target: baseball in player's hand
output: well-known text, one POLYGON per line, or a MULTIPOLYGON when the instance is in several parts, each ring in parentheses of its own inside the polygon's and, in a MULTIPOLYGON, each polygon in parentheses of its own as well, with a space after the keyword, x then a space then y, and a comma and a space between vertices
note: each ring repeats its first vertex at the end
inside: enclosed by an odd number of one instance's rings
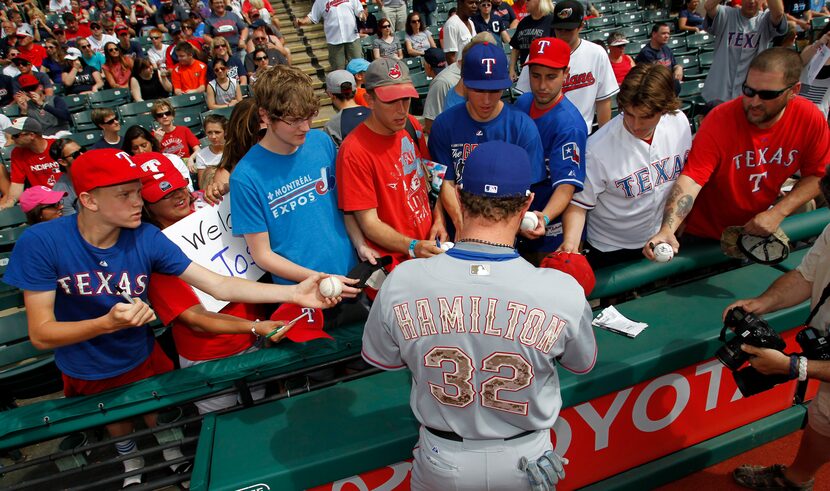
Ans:
POLYGON ((292 286, 294 290, 291 302, 305 307, 318 308, 328 308, 337 304, 341 299, 341 297, 325 297, 320 294, 319 287, 319 282, 330 275, 318 273, 310 276, 296 285, 292 286))
POLYGON ((758 214, 744 225, 744 232, 752 235, 764 237, 771 235, 776 231, 785 217, 784 215, 774 208, 771 208, 758 214))
POLYGON ((126 328, 142 326, 156 319, 156 315, 149 305, 144 302, 139 298, 133 298, 133 304, 122 302, 116 303, 110 310, 107 315, 107 323, 106 330, 112 332, 126 328))
POLYGON ((435 241, 429 240, 421 240, 416 243, 414 251, 417 258, 427 258, 444 252, 441 248, 436 245, 435 241))
POLYGON ((651 261, 655 261, 655 258, 653 250, 654 246, 663 242, 668 243, 672 248, 676 256, 679 251, 679 243, 673 232, 662 229, 644 245, 642 251, 644 256, 651 261))

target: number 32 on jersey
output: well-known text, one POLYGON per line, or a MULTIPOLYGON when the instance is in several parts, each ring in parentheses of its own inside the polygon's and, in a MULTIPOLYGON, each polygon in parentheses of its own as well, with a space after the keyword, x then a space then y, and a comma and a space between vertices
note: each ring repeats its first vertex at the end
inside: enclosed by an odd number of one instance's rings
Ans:
POLYGON ((532 365, 518 353, 494 352, 482 360, 480 370, 484 372, 499 373, 504 366, 513 370, 510 377, 495 375, 482 382, 479 390, 471 383, 475 369, 472 359, 458 347, 433 347, 424 357, 424 363, 426 367, 441 369, 444 362, 453 364, 453 369, 443 373, 444 386, 429 382, 431 393, 439 403, 461 408, 466 407, 475 402, 476 396, 480 395, 481 406, 520 415, 528 415, 528 402, 516 402, 499 398, 502 391, 515 392, 528 387, 532 382, 534 375, 532 365), (456 390, 448 392, 448 385, 456 390))

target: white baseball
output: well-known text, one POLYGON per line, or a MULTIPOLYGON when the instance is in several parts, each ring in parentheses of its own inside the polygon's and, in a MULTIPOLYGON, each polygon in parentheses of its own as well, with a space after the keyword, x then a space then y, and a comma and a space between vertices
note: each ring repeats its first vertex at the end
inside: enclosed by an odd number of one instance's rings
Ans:
POLYGON ((334 277, 328 277, 319 282, 319 291, 321 295, 327 298, 332 298, 341 295, 343 288, 343 284, 338 278, 334 277))
POLYGON ((653 250, 656 262, 662 263, 666 263, 672 259, 674 254, 672 246, 667 243, 663 242, 656 245, 653 250))
POLYGON ((445 251, 447 251, 454 247, 454 243, 452 242, 443 242, 442 244, 441 242, 440 248, 445 251))
POLYGON ((526 231, 533 230, 537 227, 539 222, 538 218, 536 214, 532 212, 526 212, 522 220, 520 228, 522 231, 526 231))

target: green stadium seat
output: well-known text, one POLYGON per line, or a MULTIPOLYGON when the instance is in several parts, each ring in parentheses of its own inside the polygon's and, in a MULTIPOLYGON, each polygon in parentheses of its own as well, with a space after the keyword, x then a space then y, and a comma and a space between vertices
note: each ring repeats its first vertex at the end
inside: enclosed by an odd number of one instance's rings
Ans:
POLYGON ((251 90, 250 85, 245 84, 247 85, 241 85, 240 88, 243 97, 247 97, 251 95, 251 90))
POLYGON ((6 116, 10 118, 15 118, 20 116, 20 110, 16 102, 2 108, 2 113, 6 116))
POLYGON ((54 358, 51 352, 39 350, 32 345, 28 337, 28 325, 25 311, 20 311, 0 318, 0 390, 6 395, 15 398, 30 398, 42 396, 60 390, 62 386, 62 380, 59 372, 54 364, 54 358))
POLYGON ((616 15, 616 24, 619 26, 628 26, 642 22, 643 18, 643 12, 625 12, 616 15))
POLYGON ((647 43, 647 41, 640 41, 638 42, 631 42, 624 47, 624 53, 632 56, 636 56, 642 49, 647 43))
POLYGON ((714 44, 714 36, 710 34, 706 33, 697 33, 686 36, 686 46, 689 48, 700 48, 714 44))
POLYGON ((668 10, 662 9, 655 10, 646 10, 643 14, 643 20, 646 22, 653 23, 661 21, 666 21, 670 20, 670 14, 668 10))
POLYGON ((616 13, 636 11, 639 7, 637 1, 621 1, 612 4, 612 11, 616 13))
POLYGON ((116 88, 118 89, 108 89, 99 91, 89 95, 89 105, 91 106, 100 105, 108 107, 116 107, 130 102, 132 98, 129 89, 116 88))
POLYGON ((123 118, 122 125, 122 130, 126 131, 129 127, 138 125, 143 127, 148 130, 152 131, 155 120, 152 115, 148 114, 141 114, 133 116, 127 116, 123 118))
POLYGON ((830 17, 824 16, 814 16, 811 20, 811 39, 815 40, 819 33, 830 21, 830 17))
POLYGON ((197 107, 198 108, 185 108, 177 110, 176 114, 174 117, 174 124, 178 126, 186 126, 198 137, 203 136, 203 130, 201 116, 201 109, 197 107))
POLYGON ((611 14, 612 12, 612 7, 610 3, 605 3, 601 4, 594 4, 594 6, 600 14, 604 16, 604 15, 611 14))
POLYGON ((403 46, 403 42, 407 35, 405 31, 396 31, 394 34, 395 39, 403 46))
POLYGON ((64 99, 67 104, 70 113, 89 108, 89 95, 85 94, 76 94, 74 95, 70 95, 64 96, 64 99))
POLYGON ((601 17, 597 17, 586 20, 585 23, 586 27, 593 29, 598 29, 604 27, 613 26, 615 23, 615 16, 603 16, 601 17))
POLYGON ((81 132, 90 131, 98 129, 96 125, 92 122, 91 117, 91 110, 86 110, 84 111, 72 113, 72 120, 75 133, 76 132, 81 132))
POLYGON ((707 72, 698 67, 689 67, 688 69, 684 67, 684 81, 701 81, 706 78, 707 72))
POLYGON ((428 92, 430 82, 425 72, 419 72, 411 74, 412 83, 421 98, 425 97, 428 92))
POLYGON ((684 100, 690 100, 700 95, 701 91, 704 86, 704 81, 694 80, 692 81, 685 81, 680 83, 681 87, 679 97, 684 100))
POLYGON ((405 58, 404 61, 411 74, 414 71, 424 71, 423 58, 419 56, 417 57, 409 58, 405 58))
POLYGON ((610 35, 610 31, 592 31, 585 34, 584 38, 588 41, 594 42, 599 41, 606 41, 610 35))
POLYGON ((218 114, 223 116, 229 119, 234 107, 223 107, 225 108, 220 108, 203 112, 199 115, 204 126, 204 121, 207 116, 213 114, 218 114))
POLYGON ((684 50, 686 46, 685 43, 685 39, 682 37, 677 37, 673 36, 669 38, 667 46, 674 51, 680 51, 684 50))
POLYGON ((80 145, 86 149, 87 149, 102 138, 102 131, 98 130, 93 130, 91 131, 86 131, 74 133, 68 137, 75 141, 80 145))
POLYGON ((122 105, 118 107, 118 112, 122 119, 128 116, 133 116, 143 114, 149 114, 152 106, 156 101, 151 100, 147 101, 134 102, 122 105))
POLYGON ((205 93, 194 93, 190 94, 182 94, 168 98, 172 105, 177 111, 182 108, 199 107, 203 107, 206 109, 205 93))
POLYGON ((699 65, 697 56, 679 56, 675 55, 676 63, 684 67, 684 71, 690 68, 697 68, 699 65))
POLYGON ((10 165, 11 159, 11 155, 13 148, 14 150, 14 145, 12 145, 8 146, 0 147, 0 159, 5 163, 9 163, 10 165))
POLYGON ((1 210, 0 211, 0 228, 4 228, 17 226, 26 223, 26 218, 25 214, 19 206, 13 206, 13 207, 1 210))
POLYGON ((714 55, 713 51, 707 51, 705 52, 701 52, 698 59, 699 61, 699 65, 704 68, 707 68, 711 66, 713 61, 714 55))

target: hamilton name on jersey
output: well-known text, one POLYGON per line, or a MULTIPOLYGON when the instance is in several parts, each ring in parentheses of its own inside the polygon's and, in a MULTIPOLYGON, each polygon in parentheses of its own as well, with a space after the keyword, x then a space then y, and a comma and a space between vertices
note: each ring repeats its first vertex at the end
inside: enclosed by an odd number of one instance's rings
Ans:
POLYGON ((736 170, 743 168, 753 168, 768 165, 781 165, 788 167, 795 163, 799 150, 795 149, 784 150, 783 148, 774 149, 768 148, 758 148, 754 150, 748 150, 732 157, 736 170))
POLYGON ((118 295, 119 289, 132 297, 141 295, 145 291, 148 279, 146 274, 140 274, 131 278, 128 272, 115 273, 107 271, 96 270, 88 272, 82 272, 58 278, 57 282, 60 290, 70 296, 78 295, 85 296, 118 295))
POLYGON ((635 198, 650 191, 656 187, 668 183, 674 182, 682 171, 688 156, 688 150, 684 156, 676 155, 651 162, 648 166, 644 166, 629 174, 621 178, 614 181, 615 186, 620 189, 626 198, 635 198), (655 171, 653 179, 649 166, 655 171))
POLYGON ((332 190, 335 185, 335 175, 330 167, 322 167, 319 176, 306 175, 298 178, 268 193, 267 197, 270 209, 274 218, 287 214, 302 206, 315 202, 317 197, 324 195, 332 190))
POLYGON ((526 346, 548 354, 568 323, 562 317, 538 308, 531 308, 526 304, 515 301, 506 301, 506 310, 497 309, 503 299, 472 296, 468 297, 456 296, 451 299, 446 297, 422 298, 414 301, 395 304, 393 308, 397 325, 405 342, 442 334, 462 334, 499 337, 511 341, 517 341, 526 346))

